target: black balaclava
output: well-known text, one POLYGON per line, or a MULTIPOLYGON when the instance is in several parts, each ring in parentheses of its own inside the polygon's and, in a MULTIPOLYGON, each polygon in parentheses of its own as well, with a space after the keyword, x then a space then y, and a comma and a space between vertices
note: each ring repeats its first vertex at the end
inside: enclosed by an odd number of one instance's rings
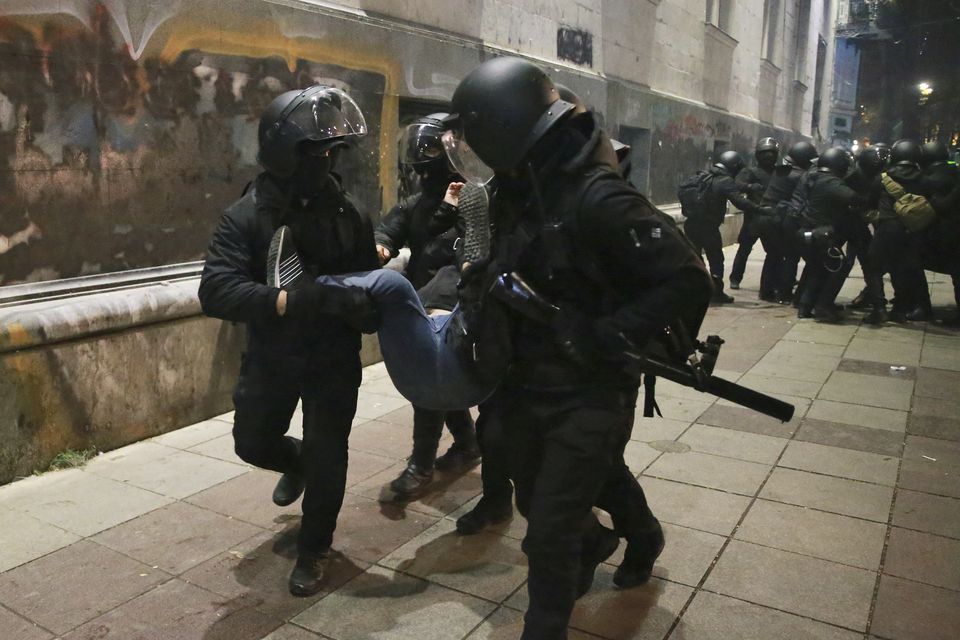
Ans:
POLYGON ((292 186, 297 197, 304 199, 311 199, 317 196, 326 188, 329 175, 333 167, 335 156, 335 149, 329 148, 321 151, 309 143, 304 143, 298 150, 299 157, 296 170, 291 179, 292 186))
POLYGON ((430 162, 421 163, 414 166, 414 171, 418 174, 423 192, 433 195, 443 195, 452 180, 452 175, 449 169, 445 158, 441 158, 430 162))
POLYGON ((778 157, 777 151, 761 151, 755 155, 758 166, 768 171, 772 171, 776 164, 778 157))

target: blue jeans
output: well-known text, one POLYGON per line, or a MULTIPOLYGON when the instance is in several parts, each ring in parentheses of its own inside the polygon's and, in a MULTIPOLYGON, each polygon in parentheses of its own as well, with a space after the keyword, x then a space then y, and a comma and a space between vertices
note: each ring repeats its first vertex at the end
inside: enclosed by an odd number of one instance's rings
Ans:
POLYGON ((436 410, 465 409, 479 404, 493 393, 497 384, 482 381, 466 354, 458 346, 464 326, 461 312, 457 307, 449 315, 435 316, 428 315, 411 283, 401 274, 392 270, 381 269, 367 272, 319 277, 316 282, 332 287, 355 286, 367 290, 381 314, 381 325, 378 331, 381 352, 388 372, 398 391, 415 406, 436 410))

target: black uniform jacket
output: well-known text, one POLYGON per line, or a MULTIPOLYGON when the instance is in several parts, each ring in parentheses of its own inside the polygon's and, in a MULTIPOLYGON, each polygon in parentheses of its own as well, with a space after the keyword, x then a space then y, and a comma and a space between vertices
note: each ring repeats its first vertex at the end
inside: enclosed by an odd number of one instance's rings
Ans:
POLYGON ((747 197, 756 204, 760 204, 763 195, 772 177, 772 171, 758 165, 746 167, 736 176, 736 182, 742 189, 746 189, 747 197), (759 189, 755 189, 754 185, 759 185, 759 189))
POLYGON ((226 320, 245 323, 248 328, 248 351, 262 356, 299 357, 321 367, 324 363, 347 362, 359 366, 360 333, 334 316, 321 316, 307 324, 278 317, 275 306, 279 290, 266 285, 266 262, 271 237, 278 226, 285 224, 291 227, 293 239, 307 271, 312 275, 338 274, 375 269, 379 267, 370 220, 361 215, 341 186, 337 177, 330 175, 326 189, 307 203, 293 196, 272 176, 263 172, 243 197, 227 208, 221 218, 209 247, 199 289, 200 302, 205 314, 226 320))
MULTIPOLYGON (((452 227, 456 217, 455 208, 443 203, 445 190, 441 193, 424 192, 407 198, 393 207, 383 219, 375 232, 376 243, 386 247, 394 257, 404 245, 409 246, 411 254, 405 273, 415 288, 425 286, 441 267, 454 263, 453 239, 441 235, 452 227)), ((463 181, 454 175, 450 181, 463 181)))
MULTIPOLYGON (((706 215, 703 223, 718 226, 723 224, 727 209, 727 202, 731 203, 738 209, 749 215, 759 212, 758 206, 749 199, 745 194, 746 187, 738 182, 725 170, 719 167, 713 167, 709 170, 713 177, 706 215)), ((694 219, 695 225, 700 219, 694 219)))
MULTIPOLYGON (((537 148, 542 157, 536 177, 499 182, 491 206, 496 232, 494 239, 494 271, 516 270, 538 291, 558 305, 586 319, 584 340, 589 344, 591 327, 602 328, 604 333, 622 333, 640 346, 669 322, 681 316, 703 314, 711 293, 711 281, 700 259, 675 224, 618 174, 612 149, 592 113, 584 113, 561 124, 537 148)), ((636 386, 636 377, 625 373, 621 364, 598 356, 585 365, 573 361, 561 351, 555 333, 539 324, 520 318, 513 333, 514 368, 508 383, 527 388, 562 390, 636 386)))
POLYGON ((806 211, 806 217, 815 225, 831 225, 840 233, 841 237, 848 237, 859 218, 859 210, 865 206, 866 200, 845 183, 843 179, 830 173, 822 172, 816 172, 809 176, 810 183, 806 211))

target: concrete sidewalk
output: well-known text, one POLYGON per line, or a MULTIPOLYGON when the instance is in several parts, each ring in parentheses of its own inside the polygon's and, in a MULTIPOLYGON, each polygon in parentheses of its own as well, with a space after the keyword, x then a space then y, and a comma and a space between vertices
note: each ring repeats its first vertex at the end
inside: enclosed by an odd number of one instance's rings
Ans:
MULTIPOLYGON (((735 305, 710 310, 706 329, 726 339, 719 363, 722 375, 796 403, 797 418, 785 425, 688 389, 662 382, 659 401, 666 419, 638 419, 627 457, 666 528, 667 546, 650 584, 624 592, 612 589, 613 565, 601 567, 593 590, 576 606, 570 638, 705 640, 847 639, 953 640, 960 627, 960 334, 924 324, 871 328, 852 321, 838 327, 797 320, 792 309, 756 302, 757 254, 735 305)), ((274 640, 359 639, 470 640, 517 638, 526 601, 522 518, 477 537, 457 537, 453 521, 478 499, 479 473, 439 478, 429 496, 404 508, 378 504, 379 489, 400 472, 411 445, 412 411, 379 365, 366 369, 351 444, 349 486, 334 544, 338 554, 325 592, 307 600, 287 595, 299 506, 277 509, 269 499, 276 475, 247 467, 233 453, 229 414, 100 456, 83 468, 26 478, 0 489, 0 635, 7 640, 69 639, 274 640)), ((949 282, 934 279, 935 301, 950 301, 949 282)), ((847 300, 861 285, 853 279, 844 290, 847 300)))

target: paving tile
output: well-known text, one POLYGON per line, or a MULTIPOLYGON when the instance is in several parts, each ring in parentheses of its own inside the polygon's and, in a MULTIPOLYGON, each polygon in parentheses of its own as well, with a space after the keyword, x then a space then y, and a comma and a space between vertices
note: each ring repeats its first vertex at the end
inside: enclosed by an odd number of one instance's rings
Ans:
MULTIPOLYGON (((956 441, 960 439, 960 420, 946 416, 939 416, 919 415, 912 411, 909 417, 907 431, 911 434, 956 441)), ((914 399, 915 403, 919 398, 915 397, 914 399)))
POLYGON ((412 405, 409 404, 377 418, 377 421, 389 423, 412 429, 413 426, 414 412, 412 405))
POLYGON ((364 380, 361 387, 361 391, 367 394, 383 395, 403 399, 402 394, 397 390, 389 376, 379 376, 368 380, 364 380))
POLYGON ((67 546, 79 540, 79 536, 52 525, 40 521, 25 513, 13 511, 0 507, 0 573, 67 546))
POLYGON ((169 579, 167 574, 89 541, 84 540, 0 575, 0 601, 19 614, 60 635, 169 579))
POLYGON ((693 422, 711 406, 715 400, 713 396, 702 394, 703 400, 697 400, 686 398, 676 398, 658 395, 657 402, 661 410, 663 417, 672 420, 689 422, 693 422))
POLYGON ((678 441, 690 446, 693 451, 740 459, 757 463, 774 464, 787 443, 787 439, 755 434, 731 429, 693 424, 678 441))
POLYGON ((960 498, 960 442, 935 439, 909 435, 906 441, 900 477, 899 486, 908 489, 960 498))
POLYGON ((412 447, 412 430, 395 424, 372 420, 353 429, 349 439, 350 449, 362 451, 397 460, 406 459, 410 454, 412 447))
POLYGON ((257 527, 184 503, 174 503, 94 536, 96 542, 172 574, 176 575, 263 531, 257 527))
POLYGON ((729 535, 732 531, 749 504, 750 499, 746 497, 680 483, 642 476, 640 480, 653 513, 662 521, 722 535, 729 535))
POLYGON ((819 381, 813 382, 766 375, 760 375, 749 373, 740 378, 739 384, 763 393, 772 394, 782 394, 807 398, 814 398, 820 390, 823 382, 819 381))
POLYGON ((920 360, 921 345, 917 343, 911 343, 872 339, 858 336, 852 339, 844 354, 844 358, 884 363, 889 365, 906 366, 917 366, 920 360))
POLYGON ((645 469, 660 456, 662 452, 646 443, 630 440, 625 448, 624 455, 624 459, 627 465, 635 475, 640 473, 645 469))
POLYGON ((884 566, 885 573, 927 584, 960 591, 960 541, 892 526, 884 566))
POLYGON ((494 604, 412 577, 381 567, 373 567, 294 618, 294 623, 338 640, 365 640, 371 638, 383 639, 440 640, 464 637, 496 608, 494 604))
POLYGON ((888 520, 893 491, 891 487, 776 467, 760 494, 761 498, 792 504, 884 523, 888 520))
POLYGON ((154 640, 258 640, 281 625, 282 621, 266 616, 258 611, 247 601, 224 601, 222 597, 181 581, 174 579, 85 624, 64 637, 64 640, 154 640))
POLYGON ((791 614, 705 591, 699 591, 669 640, 710 640, 727 639, 734 640, 861 640, 862 634, 857 633, 791 614))
MULTIPOLYGON (((663 552, 657 560, 652 575, 689 586, 696 587, 716 557, 726 539, 722 536, 662 522, 666 542, 663 552)), ((622 562, 626 544, 621 544, 614 555, 605 562, 615 568, 622 562)))
POLYGON ((812 323, 799 323, 783 336, 783 341, 808 342, 827 345, 846 346, 851 340, 856 330, 856 326, 850 325, 827 325, 812 323))
POLYGON ((789 333, 788 335, 771 348, 768 355, 781 356, 798 356, 802 357, 811 356, 827 357, 835 358, 838 362, 846 348, 846 340, 840 344, 836 344, 808 341, 799 341, 788 339, 789 333))
POLYGON ((175 449, 150 442, 142 442, 97 457, 85 467, 85 471, 100 476, 123 482, 173 498, 181 499, 247 472, 247 467, 219 460, 212 460, 191 452, 175 449))
POLYGON ((3 629, 4 637, 7 640, 51 640, 55 637, 45 630, 33 623, 0 606, 0 629, 3 629))
POLYGON ((319 635, 292 624, 285 624, 285 625, 266 636, 262 640, 320 640, 323 638, 319 635))
POLYGON ((251 471, 187 498, 186 502, 223 515, 264 528, 278 530, 299 519, 301 512, 299 501, 287 507, 278 507, 272 501, 272 492, 280 476, 276 473, 255 469, 251 471))
POLYGON ((729 347, 723 349, 718 359, 718 366, 725 370, 739 372, 745 372, 752 368, 765 354, 769 350, 762 348, 742 348, 732 349, 729 347))
POLYGON ((835 368, 839 359, 831 356, 772 356, 768 355, 763 358, 747 372, 747 376, 760 376, 786 379, 821 385, 827 380, 835 368), (816 363, 815 367, 806 363, 816 363))
POLYGON ((917 373, 917 367, 905 367, 881 362, 844 358, 837 367, 837 370, 842 371, 905 380, 915 380, 917 373))
MULTIPOLYGON (((519 611, 502 607, 486 619, 468 636, 466 640, 515 640, 521 635, 523 627, 523 613, 519 611)), ((589 640, 597 637, 571 628, 568 632, 568 640, 589 640)))
MULTIPOLYGON (((228 434, 213 439, 190 448, 189 451, 193 453, 235 464, 249 466, 236 455, 233 434, 228 434)), ((300 434, 292 428, 287 434, 296 437, 300 434)))
POLYGON ((847 402, 840 402, 821 399, 815 399, 807 412, 807 417, 827 421, 903 433, 906 429, 907 419, 907 412, 876 407, 858 405, 847 402))
POLYGON ((440 519, 415 511, 402 509, 392 505, 380 504, 374 500, 348 494, 345 498, 338 520, 338 527, 335 535, 333 547, 349 557, 363 560, 372 563, 380 560, 408 541, 435 524, 440 519))
POLYGON ((645 442, 675 440, 690 426, 690 422, 665 418, 645 418, 638 414, 635 420, 631 437, 634 441, 645 442))
POLYGON ((664 637, 677 616, 692 594, 693 588, 654 578, 644 586, 620 591, 614 587, 612 580, 614 569, 604 564, 598 568, 592 590, 577 602, 570 620, 570 627, 613 640, 659 640, 664 637))
POLYGON ((893 525, 928 532, 960 539, 960 500, 953 498, 937 496, 908 490, 900 489, 897 493, 893 516, 893 525))
POLYGON ((758 500, 751 507, 735 535, 738 539, 875 571, 879 568, 886 533, 886 525, 796 506, 762 500, 758 500))
POLYGON ((7 487, 0 494, 0 504, 10 509, 24 512, 42 521, 56 526, 80 536, 89 536, 153 510, 171 502, 170 498, 123 483, 94 475, 78 469, 73 469, 19 481, 7 487))
POLYGON ((231 411, 214 417, 211 419, 222 421, 232 425, 234 423, 234 419, 235 411, 231 411))
POLYGON ((697 422, 703 424, 781 438, 790 438, 795 432, 799 425, 802 415, 800 411, 789 423, 783 423, 775 419, 742 407, 735 407, 719 404, 715 404, 700 416, 697 422))
POLYGON ((896 484, 900 457, 888 456, 805 442, 792 441, 787 447, 778 464, 779 466, 892 486, 896 484))
POLYGON ((960 626, 960 593, 884 575, 881 579, 871 631, 878 636, 890 640, 955 640, 960 626))
POLYGON ((784 551, 733 540, 724 551, 703 588, 852 629, 865 630, 876 580, 876 573, 784 551))
POLYGON ((690 451, 685 453, 665 453, 645 471, 645 475, 746 495, 754 495, 762 484, 770 469, 769 465, 761 464, 690 451))
POLYGON ((942 398, 923 396, 919 395, 913 399, 912 409, 912 413, 918 415, 926 416, 949 417, 955 419, 960 415, 960 397, 954 396, 955 397, 942 398))
POLYGON ((932 348, 924 346, 921 356, 920 364, 925 367, 955 371, 960 371, 960 349, 951 349, 935 347, 932 348))
POLYGON ((380 378, 382 378, 389 375, 384 362, 382 361, 368 365, 362 369, 362 384, 380 378))
POLYGON ((831 376, 820 392, 818 398, 823 399, 905 411, 909 411, 913 385, 912 381, 882 378, 875 376, 836 371, 831 376))
MULTIPOLYGON (((476 468, 464 474, 453 474, 435 473, 433 481, 425 491, 414 501, 394 504, 394 509, 417 511, 436 518, 442 517, 454 511, 480 494, 482 490, 479 468, 476 468)), ((389 487, 389 483, 397 477, 406 467, 406 462, 399 462, 379 473, 349 488, 350 493, 374 500, 382 500, 386 503, 391 503, 395 498, 395 494, 389 487)))
POLYGON ((165 446, 180 449, 187 449, 232 432, 232 424, 218 419, 211 419, 152 438, 150 441, 165 446))
POLYGON ((360 391, 358 397, 358 404, 356 413, 356 417, 371 420, 379 418, 409 404, 409 402, 401 397, 371 393, 364 391, 360 391))
POLYGON ((856 330, 855 337, 860 338, 874 340, 881 340, 893 342, 900 342, 914 344, 920 344, 924 342, 925 333, 921 325, 916 325, 910 324, 899 326, 889 324, 878 326, 863 324, 856 330))
POLYGON ((441 520, 435 525, 399 548, 378 563, 383 566, 488 600, 503 602, 526 580, 527 568, 526 558, 521 550, 519 541, 493 533, 484 532, 473 536, 461 536, 456 531, 455 522, 448 520, 441 520))
POLYGON ((806 417, 794 437, 796 441, 807 442, 889 456, 899 457, 903 447, 904 436, 896 432, 814 419, 806 417))
POLYGON ((249 602, 263 613, 275 618, 286 620, 298 614, 327 594, 335 590, 367 569, 370 564, 351 559, 334 552, 325 574, 323 588, 318 594, 308 598, 292 598, 288 591, 287 580, 297 558, 296 531, 290 530, 278 535, 272 532, 263 532, 194 567, 182 575, 182 579, 235 602, 249 602))

